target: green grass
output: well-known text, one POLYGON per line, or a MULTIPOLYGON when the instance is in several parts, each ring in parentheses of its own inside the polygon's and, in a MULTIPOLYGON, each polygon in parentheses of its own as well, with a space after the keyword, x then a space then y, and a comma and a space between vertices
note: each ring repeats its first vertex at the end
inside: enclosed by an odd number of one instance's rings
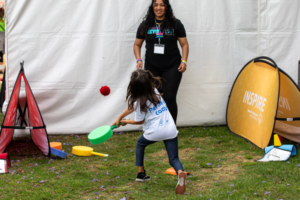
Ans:
POLYGON ((185 170, 191 173, 188 177, 186 195, 175 195, 174 191, 177 181, 176 176, 168 175, 163 172, 169 167, 167 155, 162 141, 147 147, 145 155, 145 167, 149 176, 151 177, 151 181, 146 183, 136 183, 135 179, 137 170, 135 166, 135 143, 142 132, 131 132, 119 134, 114 134, 110 140, 100 145, 92 145, 95 151, 110 154, 108 158, 94 156, 90 157, 80 157, 72 156, 71 151, 72 145, 90 145, 86 135, 71 135, 49 136, 50 141, 60 141, 65 144, 62 148, 69 154, 65 160, 53 157, 50 159, 42 155, 29 138, 14 139, 9 148, 12 162, 11 173, 5 174, 0 174, 0 199, 96 199, 120 199, 124 197, 128 199, 235 199, 299 199, 300 189, 300 167, 296 166, 300 163, 299 155, 292 157, 288 162, 279 162, 259 163, 254 161, 263 156, 263 152, 245 140, 229 132, 225 126, 219 127, 207 127, 179 128, 179 154, 185 170))

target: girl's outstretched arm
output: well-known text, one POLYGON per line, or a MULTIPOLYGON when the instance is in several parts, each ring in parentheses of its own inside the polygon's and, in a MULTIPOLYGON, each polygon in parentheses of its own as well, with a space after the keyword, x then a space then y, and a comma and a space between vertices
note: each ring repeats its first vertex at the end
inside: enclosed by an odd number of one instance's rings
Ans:
MULTIPOLYGON (((122 119, 126 117, 126 116, 130 114, 135 110, 133 109, 130 110, 127 108, 114 122, 111 126, 115 125, 115 123, 117 127, 119 127, 119 123, 122 121, 120 120, 124 121, 122 119)), ((122 125, 125 126, 126 124, 123 125, 123 122, 122 125)))
POLYGON ((136 125, 140 124, 143 124, 144 122, 144 120, 139 122, 138 122, 134 120, 121 120, 122 126, 124 126, 127 124, 138 124, 136 125), (125 125, 123 125, 124 123, 125 125))

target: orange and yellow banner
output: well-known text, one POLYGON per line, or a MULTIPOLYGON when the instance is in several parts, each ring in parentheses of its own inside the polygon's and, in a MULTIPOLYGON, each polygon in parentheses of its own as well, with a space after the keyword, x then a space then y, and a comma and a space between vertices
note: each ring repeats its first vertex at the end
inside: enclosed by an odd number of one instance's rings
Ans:
POLYGON ((236 80, 232 89, 227 108, 227 124, 230 131, 248 140, 260 148, 265 148, 269 143, 272 135, 276 114, 278 101, 279 87, 279 70, 271 64, 263 60, 254 60, 247 64, 243 69, 236 80))

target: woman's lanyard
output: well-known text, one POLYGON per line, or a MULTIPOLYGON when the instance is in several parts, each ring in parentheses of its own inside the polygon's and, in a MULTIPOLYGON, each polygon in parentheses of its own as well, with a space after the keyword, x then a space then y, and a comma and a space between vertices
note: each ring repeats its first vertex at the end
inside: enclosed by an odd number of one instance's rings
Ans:
POLYGON ((156 29, 157 28, 156 38, 158 38, 159 42, 160 45, 160 39, 163 38, 163 32, 160 32, 160 28, 158 28, 157 23, 155 18, 156 29))
POLYGON ((157 30, 156 34, 156 38, 158 38, 159 42, 159 44, 154 44, 154 54, 164 54, 165 45, 164 44, 160 44, 160 39, 163 38, 163 32, 160 32, 160 30, 157 25, 156 20, 155 18, 155 22, 157 30))

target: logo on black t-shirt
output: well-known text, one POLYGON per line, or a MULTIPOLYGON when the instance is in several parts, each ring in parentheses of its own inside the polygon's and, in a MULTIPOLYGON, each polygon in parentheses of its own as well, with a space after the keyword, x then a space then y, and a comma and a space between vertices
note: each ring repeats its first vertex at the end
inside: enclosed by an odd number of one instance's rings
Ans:
MULTIPOLYGON (((175 34, 174 33, 174 29, 164 29, 164 35, 167 36, 174 36, 175 34)), ((147 33, 151 35, 154 34, 156 35, 159 31, 156 27, 151 27, 153 28, 149 29, 147 33)))

